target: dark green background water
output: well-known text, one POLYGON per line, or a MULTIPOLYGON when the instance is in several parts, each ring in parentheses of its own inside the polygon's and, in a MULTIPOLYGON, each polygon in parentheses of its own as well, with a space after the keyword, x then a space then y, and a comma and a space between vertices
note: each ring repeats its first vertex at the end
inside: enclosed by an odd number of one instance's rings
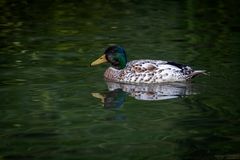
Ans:
POLYGON ((172 0, 168 1, 124 0, 115 1, 99 0, 64 1, 60 0, 51 1, 23 0, 0 0, 0 46, 0 160, 65 159, 69 160, 82 159, 86 160, 105 159, 130 160, 188 159, 206 160, 225 159, 240 159, 240 131, 239 124, 240 120, 239 91, 240 30, 239 5, 236 1, 219 1, 215 2, 195 0, 177 1, 172 0), (103 78, 103 74, 108 65, 103 65, 93 68, 89 67, 90 62, 100 55, 109 44, 119 44, 126 48, 129 59, 155 59, 170 60, 191 65, 194 69, 203 69, 208 71, 210 76, 197 77, 192 84, 197 86, 198 94, 160 101, 146 101, 138 100, 120 90, 119 94, 113 94, 107 90, 107 86, 103 78), (103 95, 118 96, 121 100, 121 107, 117 109, 113 102, 106 109, 98 98, 93 97, 91 93, 99 93, 103 95))

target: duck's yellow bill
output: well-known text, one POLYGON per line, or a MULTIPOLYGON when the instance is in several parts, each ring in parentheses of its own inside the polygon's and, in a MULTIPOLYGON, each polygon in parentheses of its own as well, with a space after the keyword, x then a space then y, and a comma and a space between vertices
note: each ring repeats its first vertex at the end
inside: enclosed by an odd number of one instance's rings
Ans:
POLYGON ((91 63, 91 66, 94 66, 102 63, 106 63, 107 61, 105 54, 103 55, 96 60, 91 63))

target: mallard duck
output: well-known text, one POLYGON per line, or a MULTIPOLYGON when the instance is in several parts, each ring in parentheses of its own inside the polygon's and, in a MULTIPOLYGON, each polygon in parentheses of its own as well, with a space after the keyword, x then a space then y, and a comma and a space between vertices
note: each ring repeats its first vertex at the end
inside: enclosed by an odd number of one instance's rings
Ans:
POLYGON ((105 51, 103 55, 99 58, 91 63, 91 67, 103 63, 108 62, 112 65, 105 71, 104 76, 107 81, 111 81, 115 82, 135 84, 143 83, 148 84, 168 82, 180 82, 187 81, 201 74, 205 74, 205 70, 193 70, 189 66, 169 61, 155 60, 146 59, 142 60, 135 60, 128 62, 127 59, 126 53, 123 47, 117 46, 109 46, 105 51))

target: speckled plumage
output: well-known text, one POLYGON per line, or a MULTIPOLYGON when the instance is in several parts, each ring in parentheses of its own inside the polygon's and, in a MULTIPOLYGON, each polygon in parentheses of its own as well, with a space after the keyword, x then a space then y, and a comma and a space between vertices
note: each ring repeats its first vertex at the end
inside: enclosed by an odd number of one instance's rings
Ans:
POLYGON ((107 69, 104 74, 105 79, 109 81, 134 84, 145 83, 145 84, 169 82, 180 82, 189 80, 194 77, 200 74, 205 74, 205 71, 201 70, 195 71, 188 66, 180 64, 173 62, 158 60, 148 60, 150 59, 142 60, 136 60, 127 62, 127 57, 124 48, 117 46, 112 46, 107 48, 102 56, 93 62, 92 61, 91 66, 97 65, 102 63, 109 62, 112 66, 107 69))
POLYGON ((105 71, 104 76, 106 80, 117 82, 126 83, 130 83, 134 84, 141 83, 146 83, 148 84, 153 83, 172 82, 176 82, 185 81, 190 79, 198 74, 204 73, 204 71, 194 71, 188 66, 179 64, 172 62, 157 60, 133 60, 135 61, 128 62, 125 68, 120 70, 110 67, 105 71))

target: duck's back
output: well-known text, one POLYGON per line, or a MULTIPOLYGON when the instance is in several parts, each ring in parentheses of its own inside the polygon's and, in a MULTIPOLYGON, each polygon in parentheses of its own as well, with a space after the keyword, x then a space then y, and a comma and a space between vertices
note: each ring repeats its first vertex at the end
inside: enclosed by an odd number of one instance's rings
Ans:
POLYGON ((157 60, 135 60, 127 63, 126 67, 124 69, 120 70, 115 69, 111 67, 108 68, 105 73, 105 78, 112 81, 126 83, 155 83, 170 82, 174 82, 185 81, 193 76, 194 71, 188 66, 172 62, 157 60))

